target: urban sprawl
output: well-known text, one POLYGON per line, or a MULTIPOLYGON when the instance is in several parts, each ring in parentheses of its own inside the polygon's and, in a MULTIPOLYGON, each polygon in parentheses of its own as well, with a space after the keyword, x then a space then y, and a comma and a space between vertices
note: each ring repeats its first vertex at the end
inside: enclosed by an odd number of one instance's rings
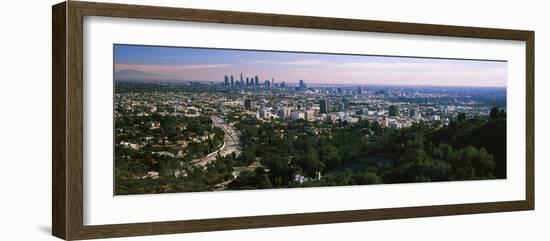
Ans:
POLYGON ((403 156, 413 145, 406 140, 393 150, 381 138, 405 138, 407 131, 419 127, 426 137, 408 136, 410 142, 422 142, 422 153, 410 158, 441 159, 426 143, 443 149, 448 144, 455 153, 466 152, 470 145, 449 141, 441 144, 432 137, 441 132, 446 134, 457 125, 470 120, 472 132, 463 135, 478 135, 476 130, 505 115, 506 88, 494 88, 426 86, 354 85, 308 83, 304 80, 283 81, 272 78, 262 79, 257 75, 247 76, 241 73, 237 76, 225 75, 222 81, 144 81, 116 80, 115 85, 115 154, 117 194, 148 193, 313 186, 345 185, 407 182, 501 178, 496 149, 482 144, 472 146, 479 155, 487 155, 487 162, 492 163, 486 171, 477 166, 465 167, 450 162, 442 174, 435 171, 410 177, 397 171, 407 160, 403 156), (280 157, 269 147, 289 145, 287 154, 280 157), (349 139, 338 141, 340 135, 349 139), (357 162, 361 168, 355 169, 357 162))

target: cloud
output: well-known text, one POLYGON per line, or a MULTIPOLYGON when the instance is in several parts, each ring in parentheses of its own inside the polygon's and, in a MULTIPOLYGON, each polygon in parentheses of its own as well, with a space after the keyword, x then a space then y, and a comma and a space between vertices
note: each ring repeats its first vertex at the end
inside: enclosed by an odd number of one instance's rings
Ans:
POLYGON ((439 62, 429 63, 407 62, 346 62, 342 63, 330 62, 326 62, 321 65, 311 66, 297 66, 287 69, 288 73, 293 73, 293 79, 302 79, 316 83, 331 83, 360 84, 395 84, 418 85, 471 86, 506 86, 507 78, 507 72, 506 63, 496 63, 464 64, 453 62, 439 62))
POLYGON ((216 69, 230 67, 232 64, 202 64, 180 65, 150 65, 128 64, 115 64, 115 71, 130 70, 135 70, 149 73, 164 74, 174 74, 181 73, 187 71, 203 70, 216 69))
POLYGON ((334 65, 335 68, 356 69, 382 70, 387 71, 413 72, 420 71, 440 71, 443 69, 447 69, 449 66, 445 64, 431 63, 412 63, 398 62, 394 63, 376 62, 356 62, 352 63, 346 63, 338 64, 334 65))
POLYGON ((252 60, 254 61, 250 61, 250 63, 257 64, 280 64, 280 62, 278 62, 271 60, 252 60))
POLYGON ((388 71, 392 71, 408 73, 423 72, 460 72, 464 71, 468 72, 476 70, 477 71, 498 71, 503 69, 500 68, 483 67, 444 62, 423 63, 411 62, 334 62, 316 59, 311 59, 307 60, 287 61, 278 61, 262 60, 254 61, 254 63, 263 64, 272 64, 290 66, 294 66, 298 68, 310 68, 314 68, 318 70, 326 70, 331 69, 334 71, 344 70, 348 71, 353 70, 388 71))
POLYGON ((310 60, 301 60, 295 61, 281 62, 279 63, 285 65, 302 66, 314 66, 325 65, 329 63, 327 62, 322 60, 312 59, 310 60))
POLYGON ((167 60, 182 60, 191 59, 187 56, 181 56, 177 55, 175 56, 164 56, 154 57, 154 59, 167 60))

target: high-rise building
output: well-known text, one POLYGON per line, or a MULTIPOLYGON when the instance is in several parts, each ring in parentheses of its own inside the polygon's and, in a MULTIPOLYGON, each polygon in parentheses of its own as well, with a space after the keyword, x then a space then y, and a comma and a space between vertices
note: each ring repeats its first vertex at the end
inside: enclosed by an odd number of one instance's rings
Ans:
POLYGON ((270 88, 271 87, 271 83, 270 80, 266 80, 265 79, 264 84, 267 88, 270 88))
POLYGON ((308 121, 313 121, 314 119, 314 111, 312 110, 309 110, 305 111, 305 119, 308 121))
POLYGON ((390 105, 388 109, 390 117, 391 116, 397 116, 398 114, 398 107, 394 105, 390 105))
POLYGON ((307 89, 307 85, 305 84, 304 80, 299 80, 299 88, 298 86, 299 91, 305 91, 307 89))
POLYGON ((229 85, 229 78, 226 74, 224 77, 224 85, 227 85, 225 86, 229 85))
POLYGON ((345 111, 347 107, 348 103, 348 100, 345 98, 343 98, 341 102, 341 106, 340 109, 341 111, 345 111))
POLYGON ((240 79, 241 85, 243 82, 243 75, 244 74, 240 73, 240 79))
POLYGON ((411 109, 411 117, 418 121, 418 120, 422 118, 421 112, 419 107, 418 106, 415 108, 411 109))
POLYGON ((234 84, 234 77, 232 74, 230 77, 230 85, 233 86, 234 84))
POLYGON ((328 99, 322 99, 320 102, 320 113, 326 114, 330 112, 330 103, 328 99))
POLYGON ((363 87, 359 86, 357 88, 357 94, 362 94, 362 88, 363 87))
POLYGON ((279 108, 277 113, 280 118, 284 119, 290 116, 292 109, 288 107, 281 107, 279 108))
POLYGON ((259 77, 257 74, 254 78, 255 85, 258 86, 259 84, 259 77))
POLYGON ((270 117, 270 113, 266 108, 262 108, 259 112, 259 116, 262 118, 268 118, 270 117))
POLYGON ((250 99, 245 99, 244 105, 246 109, 250 110, 251 108, 252 110, 252 100, 250 99))
POLYGON ((305 116, 304 112, 299 111, 295 111, 291 113, 290 118, 293 120, 297 120, 306 118, 305 117, 305 116))

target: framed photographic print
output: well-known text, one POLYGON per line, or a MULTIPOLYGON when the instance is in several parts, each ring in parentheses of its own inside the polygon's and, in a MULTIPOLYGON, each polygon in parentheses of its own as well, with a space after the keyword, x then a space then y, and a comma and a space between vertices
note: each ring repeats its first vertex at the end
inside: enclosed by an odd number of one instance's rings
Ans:
POLYGON ((68 1, 53 6, 53 229, 53 235, 68 240, 360 221, 527 210, 534 210, 534 32, 530 31, 238 12, 68 1))

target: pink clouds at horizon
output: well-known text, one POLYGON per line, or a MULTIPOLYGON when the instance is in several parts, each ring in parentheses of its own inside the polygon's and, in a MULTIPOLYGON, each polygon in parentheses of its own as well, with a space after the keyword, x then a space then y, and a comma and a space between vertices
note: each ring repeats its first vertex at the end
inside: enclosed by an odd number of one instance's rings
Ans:
POLYGON ((347 84, 429 85, 460 86, 488 86, 505 87, 507 80, 507 64, 503 63, 497 67, 474 67, 457 63, 434 62, 428 63, 394 62, 333 62, 313 59, 281 62, 267 60, 230 64, 197 64, 175 65, 141 64, 115 64, 115 71, 134 70, 158 75, 167 80, 191 80, 222 81, 224 75, 233 75, 238 78, 241 72, 247 77, 257 75, 262 79, 274 79, 290 83, 295 83, 302 79, 308 83, 321 84, 332 84, 336 83, 347 84))
POLYGON ((170 74, 179 73, 187 71, 202 70, 222 68, 229 67, 232 65, 228 64, 202 64, 180 65, 157 65, 135 64, 115 64, 115 71, 130 70, 135 70, 149 73, 158 74, 170 74))

